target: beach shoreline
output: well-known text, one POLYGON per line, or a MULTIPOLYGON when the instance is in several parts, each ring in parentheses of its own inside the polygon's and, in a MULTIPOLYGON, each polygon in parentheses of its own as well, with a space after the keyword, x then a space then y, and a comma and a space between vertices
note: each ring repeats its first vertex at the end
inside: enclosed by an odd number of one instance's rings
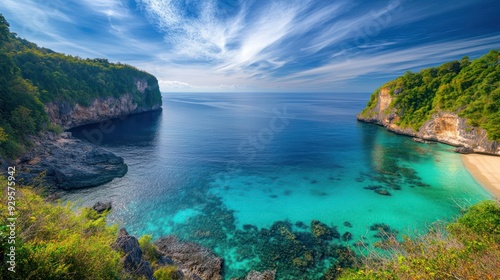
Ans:
POLYGON ((463 163, 467 170, 477 182, 481 184, 485 190, 487 190, 495 199, 500 199, 500 157, 496 156, 483 155, 479 154, 468 154, 461 156, 463 163))

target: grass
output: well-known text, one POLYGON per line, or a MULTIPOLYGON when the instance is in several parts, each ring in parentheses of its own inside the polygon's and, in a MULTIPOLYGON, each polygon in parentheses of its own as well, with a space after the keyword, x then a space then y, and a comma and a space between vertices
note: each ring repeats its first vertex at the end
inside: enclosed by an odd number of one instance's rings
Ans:
POLYGON ((361 259, 358 264, 358 268, 345 271, 338 279, 485 279, 500 279, 500 204, 496 201, 484 201, 473 206, 454 222, 447 225, 436 225, 426 234, 415 239, 403 238, 403 241, 399 241, 394 238, 388 238, 383 247, 387 248, 387 252, 379 253, 374 252, 368 256, 361 259))

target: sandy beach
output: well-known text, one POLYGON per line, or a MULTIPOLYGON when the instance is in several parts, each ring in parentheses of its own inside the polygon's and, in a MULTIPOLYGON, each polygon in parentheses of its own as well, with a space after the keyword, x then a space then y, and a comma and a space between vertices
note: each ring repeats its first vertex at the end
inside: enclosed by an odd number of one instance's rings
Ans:
POLYGON ((465 166, 469 172, 488 192, 492 194, 495 198, 500 199, 500 157, 476 154, 470 154, 468 155, 462 155, 462 159, 465 166))

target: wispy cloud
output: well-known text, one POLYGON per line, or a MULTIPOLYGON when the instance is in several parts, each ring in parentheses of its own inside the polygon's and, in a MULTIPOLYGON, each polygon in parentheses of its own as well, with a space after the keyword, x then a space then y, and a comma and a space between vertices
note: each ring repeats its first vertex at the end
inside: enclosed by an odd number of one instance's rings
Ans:
POLYGON ((333 85, 356 79, 364 76, 377 74, 381 76, 388 76, 386 74, 399 75, 408 70, 413 69, 417 69, 436 64, 436 62, 453 60, 465 54, 496 48, 500 48, 500 35, 489 37, 450 41, 413 47, 407 49, 386 51, 377 54, 377 56, 371 56, 367 54, 361 55, 348 60, 332 62, 323 66, 291 75, 283 79, 278 79, 278 83, 291 84, 298 86, 303 86, 312 78, 315 82, 315 86, 319 88, 333 85))
POLYGON ((442 1, 425 0, 420 1, 396 0, 364 2, 343 0, 333 1, 297 0, 240 1, 146 0, 96 0, 64 1, 4 0, 1 9, 12 24, 13 29, 22 36, 59 51, 81 56, 102 57, 131 64, 157 75, 163 90, 207 91, 228 90, 312 90, 328 91, 337 85, 365 90, 376 88, 381 78, 393 77, 407 70, 417 70, 424 65, 434 65, 466 55, 476 56, 492 48, 500 48, 500 23, 495 19, 500 7, 495 1, 484 5, 472 0, 454 1, 450 0, 442 1), (366 76, 375 77, 372 83, 361 82, 366 76))

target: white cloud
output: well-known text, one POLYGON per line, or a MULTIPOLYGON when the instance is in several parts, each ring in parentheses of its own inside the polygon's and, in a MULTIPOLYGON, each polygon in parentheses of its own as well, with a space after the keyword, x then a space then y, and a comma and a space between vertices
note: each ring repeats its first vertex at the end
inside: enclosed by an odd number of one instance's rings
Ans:
POLYGON ((416 70, 426 66, 438 64, 444 61, 448 61, 464 55, 496 48, 500 48, 500 35, 495 35, 487 37, 473 38, 466 40, 459 40, 421 45, 398 50, 388 51, 381 52, 374 56, 367 53, 346 59, 342 60, 334 60, 323 66, 309 70, 300 72, 279 80, 280 83, 292 83, 305 86, 312 78, 316 85, 325 87, 340 82, 353 80, 367 74, 391 74, 395 76, 402 72, 409 70, 416 70))

